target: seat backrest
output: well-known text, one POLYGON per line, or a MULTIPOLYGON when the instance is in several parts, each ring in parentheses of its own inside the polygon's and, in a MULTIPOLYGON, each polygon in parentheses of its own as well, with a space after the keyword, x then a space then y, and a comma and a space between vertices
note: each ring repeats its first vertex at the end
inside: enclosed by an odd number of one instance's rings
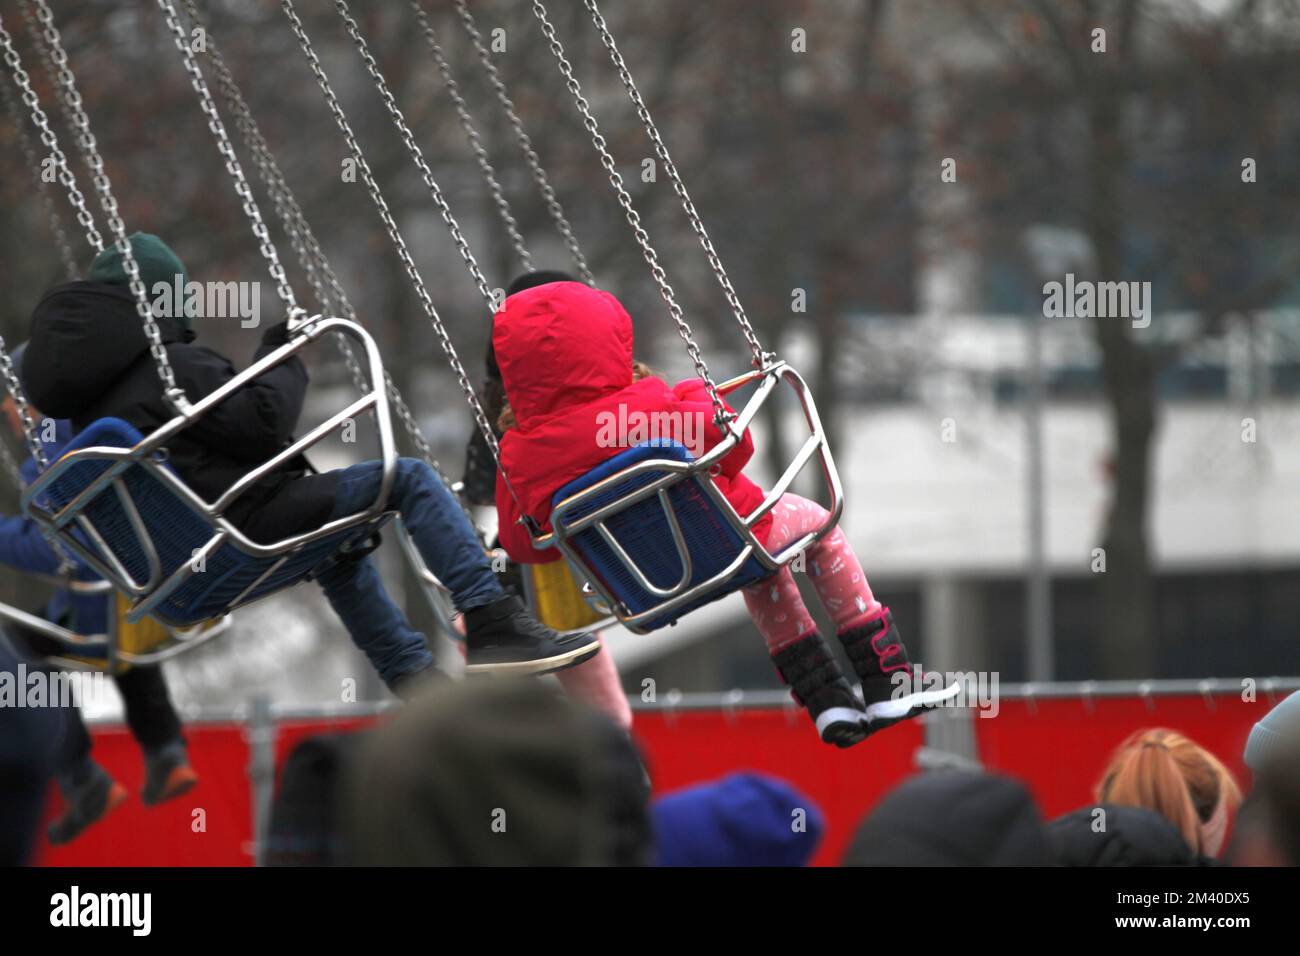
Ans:
MULTIPOLYGON (((157 552, 164 577, 183 562, 192 559, 193 551, 208 541, 215 531, 212 523, 192 510, 167 485, 148 469, 134 463, 119 476, 136 506, 149 538, 157 552)), ((129 520, 127 512, 113 486, 109 485, 94 496, 82 513, 137 582, 148 579, 149 569, 146 548, 129 520)), ((56 477, 45 489, 46 506, 56 510, 72 501, 114 463, 106 459, 90 459, 78 462, 56 477)), ((98 419, 77 435, 65 446, 64 455, 90 447, 132 448, 144 438, 130 423, 116 418, 98 419)))
MULTIPOLYGON (((744 542, 702 484, 709 478, 697 474, 670 486, 668 496, 692 559, 691 586, 707 580, 734 562, 744 542)), ((604 521, 607 529, 655 586, 669 589, 682 579, 683 569, 670 525, 656 494, 621 510, 604 521)), ((669 469, 655 468, 624 478, 614 477, 631 466, 649 460, 666 460, 689 463, 695 460, 681 443, 661 439, 640 444, 624 451, 561 488, 553 497, 554 505, 609 478, 616 479, 581 507, 560 519, 566 526, 663 476, 669 469)), ((593 526, 572 537, 569 541, 608 590, 634 614, 647 610, 663 600, 641 586, 593 526)), ((688 605, 649 621, 638 629, 649 630, 666 625, 691 610, 770 574, 754 557, 749 559, 721 586, 688 605)))

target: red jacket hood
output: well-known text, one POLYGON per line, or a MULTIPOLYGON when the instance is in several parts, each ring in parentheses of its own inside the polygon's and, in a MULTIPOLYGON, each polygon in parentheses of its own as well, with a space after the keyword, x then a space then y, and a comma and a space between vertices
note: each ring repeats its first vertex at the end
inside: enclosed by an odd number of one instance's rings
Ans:
POLYGON ((508 399, 520 433, 527 433, 560 410, 585 405, 632 385, 633 330, 630 316, 614 296, 579 282, 556 282, 534 287, 508 297, 494 318, 493 345, 508 399))

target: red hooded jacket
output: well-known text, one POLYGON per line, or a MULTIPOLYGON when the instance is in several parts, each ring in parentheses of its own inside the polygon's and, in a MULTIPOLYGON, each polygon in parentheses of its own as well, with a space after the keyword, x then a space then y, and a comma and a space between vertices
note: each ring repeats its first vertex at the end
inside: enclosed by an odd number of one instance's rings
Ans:
MULTIPOLYGON (((633 382, 633 333, 631 318, 614 296, 577 282, 555 282, 510 295, 494 318, 493 347, 516 424, 501 437, 502 464, 525 510, 547 531, 552 497, 558 489, 647 437, 670 437, 685 444, 697 458, 722 440, 707 392, 701 380, 685 380, 672 388, 654 376, 633 382), (654 422, 653 415, 669 411, 674 430, 667 435, 636 434, 637 424, 654 422)), ((562 557, 557 549, 534 549, 515 502, 498 473, 496 492, 500 542, 512 559, 524 563, 546 563, 562 557)), ((753 453, 753 442, 748 430, 736 448, 721 460, 721 472, 712 479, 741 516, 749 515, 764 500, 764 492, 740 472, 753 453)), ((771 524, 770 512, 754 526, 757 538, 764 543, 771 524)))

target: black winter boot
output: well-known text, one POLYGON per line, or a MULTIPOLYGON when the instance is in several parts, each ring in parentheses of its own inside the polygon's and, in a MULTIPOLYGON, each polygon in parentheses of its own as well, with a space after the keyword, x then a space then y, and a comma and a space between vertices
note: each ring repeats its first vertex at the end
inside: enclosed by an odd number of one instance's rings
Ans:
POLYGON ((793 698, 807 709, 822 740, 842 748, 851 746, 866 738, 866 714, 821 635, 813 632, 773 654, 771 658, 785 684, 790 687, 793 698))
POLYGON ((879 616, 865 624, 842 632, 839 636, 861 683, 869 734, 901 721, 918 716, 926 709, 955 696, 960 690, 960 685, 954 683, 946 687, 924 690, 914 685, 913 668, 889 609, 883 607, 879 616))

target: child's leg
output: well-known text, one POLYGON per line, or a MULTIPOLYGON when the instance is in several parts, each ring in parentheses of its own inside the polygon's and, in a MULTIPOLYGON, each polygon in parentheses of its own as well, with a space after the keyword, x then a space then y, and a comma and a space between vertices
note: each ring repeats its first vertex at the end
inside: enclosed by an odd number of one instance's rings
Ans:
MULTIPOLYGON (((845 648, 860 681, 872 733, 904 718, 917 716, 926 708, 953 696, 960 689, 958 685, 922 690, 912 685, 913 667, 890 612, 875 599, 864 573, 843 532, 838 527, 808 549, 806 570, 824 606, 835 622, 836 635, 845 648)), ((776 547, 816 528, 826 520, 827 512, 819 504, 789 493, 776 505, 773 535, 769 539, 769 547, 776 547)))
POLYGON ((775 654, 816 631, 816 626, 803 600, 793 576, 787 567, 776 574, 743 589, 743 598, 755 625, 764 639, 770 654, 775 654))
POLYGON ((559 682, 570 696, 583 701, 610 718, 619 726, 626 730, 630 730, 633 720, 632 711, 626 695, 622 687, 617 668, 605 645, 603 636, 598 633, 602 650, 593 658, 577 666, 556 672, 559 682))
MULTIPOLYGON (((863 712, 823 637, 818 632, 789 568, 783 568, 780 572, 743 590, 743 596, 750 614, 766 643, 773 662, 783 682, 791 688, 793 698, 808 710, 822 739, 841 747, 847 747, 864 739, 863 712)), ((804 533, 802 523, 791 509, 784 509, 776 517, 767 543, 771 550, 778 550, 804 533)))
MULTIPOLYGON (((404 526, 427 566, 451 593, 458 609, 463 612, 492 603, 506 595, 471 524, 451 492, 423 461, 402 457, 398 460, 388 506, 401 514, 404 526)), ((382 473, 378 462, 368 462, 343 470, 339 475, 336 493, 336 516, 353 512, 369 503, 377 492, 382 473)))
POLYGON ((181 795, 191 789, 199 779, 189 762, 180 720, 170 699, 168 687, 161 666, 137 666, 115 676, 115 682, 123 700, 127 724, 144 754, 146 774, 142 795, 143 803, 152 806, 181 795))
POLYGON ((423 635, 413 629, 400 608, 392 601, 371 559, 366 557, 356 561, 341 561, 319 574, 317 580, 334 610, 354 642, 365 654, 386 685, 392 690, 404 678, 415 675, 434 666, 434 660, 423 635))
MULTIPOLYGON (((881 606, 874 596, 861 566, 841 529, 837 527, 827 535, 809 547, 807 552, 806 571, 816 590, 819 598, 834 622, 838 633, 863 624, 880 614, 881 606)), ((773 529, 768 542, 770 550, 779 548, 822 525, 828 517, 827 511, 815 502, 787 492, 775 507, 773 529)))

